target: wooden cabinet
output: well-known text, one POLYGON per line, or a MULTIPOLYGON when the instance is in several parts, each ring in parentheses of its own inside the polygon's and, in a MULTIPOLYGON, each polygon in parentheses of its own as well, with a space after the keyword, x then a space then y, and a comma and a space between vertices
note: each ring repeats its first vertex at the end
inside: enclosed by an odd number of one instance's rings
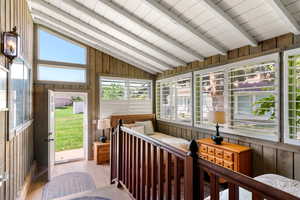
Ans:
POLYGON ((252 174, 251 148, 243 146, 226 142, 222 142, 222 144, 221 145, 217 145, 209 138, 205 138, 197 141, 200 146, 199 150, 199 154, 201 158, 207 160, 216 164, 224 167, 244 174, 249 176, 253 175, 252 174))
POLYGON ((94 160, 95 160, 97 164, 103 164, 109 162, 110 158, 110 143, 108 142, 104 143, 98 142, 94 142, 94 160))

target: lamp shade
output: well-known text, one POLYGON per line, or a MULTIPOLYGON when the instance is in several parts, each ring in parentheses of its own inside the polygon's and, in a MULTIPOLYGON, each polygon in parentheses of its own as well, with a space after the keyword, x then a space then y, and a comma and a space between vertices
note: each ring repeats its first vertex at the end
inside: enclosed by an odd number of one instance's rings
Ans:
POLYGON ((211 122, 221 124, 225 124, 226 122, 225 116, 225 112, 223 111, 212 111, 208 113, 208 120, 211 122))
POLYGON ((97 128, 98 130, 102 130, 111 128, 111 123, 110 119, 100 119, 102 120, 98 120, 97 124, 97 128))

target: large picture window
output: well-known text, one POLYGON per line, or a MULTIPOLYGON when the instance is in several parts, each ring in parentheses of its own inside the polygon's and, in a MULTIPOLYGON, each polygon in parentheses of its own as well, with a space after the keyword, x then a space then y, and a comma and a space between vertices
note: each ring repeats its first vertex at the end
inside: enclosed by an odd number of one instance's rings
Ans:
POLYGON ((87 81, 87 48, 68 39, 44 28, 38 28, 38 56, 37 77, 36 77, 38 81, 47 82, 54 82, 58 83, 61 82, 85 84, 87 81))
POLYGON ((30 120, 31 116, 31 105, 32 101, 31 88, 31 69, 20 59, 16 59, 10 67, 10 77, 9 92, 10 106, 9 110, 10 122, 10 130, 13 131, 19 127, 23 124, 30 120))
POLYGON ((209 128, 213 129, 217 122, 220 124, 224 132, 231 133, 278 141, 279 119, 279 105, 278 101, 279 87, 279 73, 278 62, 279 58, 278 54, 272 54, 270 55, 257 58, 211 69, 195 72, 195 114, 194 118, 195 122, 195 126, 203 128, 209 128))
POLYGON ((100 77, 100 117, 101 119, 110 117, 111 115, 122 114, 150 114, 153 112, 152 105, 152 80, 136 80, 120 78, 106 77, 100 77))
POLYGON ((192 124, 192 74, 188 73, 183 75, 157 81, 156 86, 156 108, 157 118, 163 120, 171 121, 186 124, 192 124))
POLYGON ((284 124, 285 128, 284 135, 284 139, 285 143, 293 144, 296 145, 300 145, 300 49, 292 49, 294 50, 285 51, 284 56, 284 98, 285 122, 284 124))

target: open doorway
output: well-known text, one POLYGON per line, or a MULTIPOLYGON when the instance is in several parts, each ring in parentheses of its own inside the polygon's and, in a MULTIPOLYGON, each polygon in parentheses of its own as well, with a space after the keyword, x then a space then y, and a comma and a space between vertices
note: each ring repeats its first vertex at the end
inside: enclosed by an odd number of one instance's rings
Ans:
POLYGON ((55 151, 55 164, 58 164, 72 161, 85 159, 86 155, 87 127, 87 93, 67 92, 54 92, 55 114, 54 120, 55 130, 55 151))

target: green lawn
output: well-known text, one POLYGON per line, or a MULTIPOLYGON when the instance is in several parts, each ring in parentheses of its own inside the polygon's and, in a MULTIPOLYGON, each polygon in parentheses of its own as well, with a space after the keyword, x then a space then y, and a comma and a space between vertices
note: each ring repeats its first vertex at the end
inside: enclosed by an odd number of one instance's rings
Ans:
POLYGON ((65 108, 56 108, 55 113, 55 133, 56 141, 55 139, 56 148, 56 152, 61 151, 82 148, 83 146, 83 114, 73 114, 72 111, 72 106, 68 106, 65 108))

